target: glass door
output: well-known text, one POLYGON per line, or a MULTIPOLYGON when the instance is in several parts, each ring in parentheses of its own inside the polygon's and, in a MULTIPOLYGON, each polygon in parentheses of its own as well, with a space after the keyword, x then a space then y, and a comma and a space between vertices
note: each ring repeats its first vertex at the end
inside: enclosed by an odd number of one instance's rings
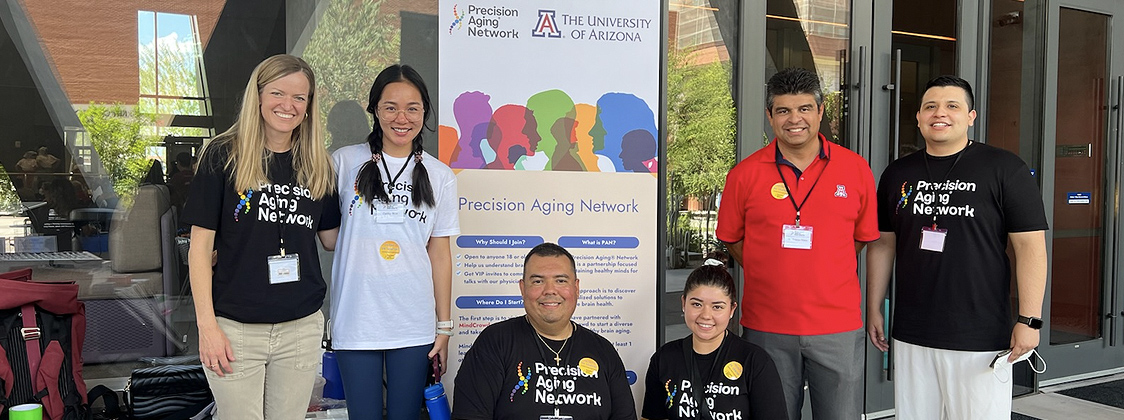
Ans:
MULTIPOLYGON (((878 0, 871 2, 855 2, 855 35, 852 44, 857 57, 865 57, 852 66, 860 81, 852 86, 857 99, 851 103, 858 131, 855 135, 862 140, 859 150, 869 160, 876 178, 892 160, 924 148, 924 142, 917 127, 916 115, 925 86, 930 79, 943 74, 959 75, 971 81, 975 80, 974 51, 977 44, 977 33, 974 24, 964 24, 973 20, 980 2, 971 0, 932 0, 924 2, 905 0, 878 0)), ((883 353, 868 343, 866 379, 866 413, 876 416, 886 414, 893 408, 893 370, 891 353, 883 353)), ((887 320, 891 319, 893 299, 888 299, 881 304, 887 320)))
POLYGON ((1047 237, 1050 250, 1050 277, 1044 308, 1046 322, 1040 349, 1050 369, 1039 378, 1044 384, 1120 367, 1124 361, 1124 322, 1120 268, 1119 171, 1124 68, 1121 64, 1121 31, 1113 29, 1113 20, 1119 18, 1122 6, 1112 0, 1056 1, 1048 10, 1045 109, 1045 137, 1043 143, 1043 191, 1051 227, 1047 237))

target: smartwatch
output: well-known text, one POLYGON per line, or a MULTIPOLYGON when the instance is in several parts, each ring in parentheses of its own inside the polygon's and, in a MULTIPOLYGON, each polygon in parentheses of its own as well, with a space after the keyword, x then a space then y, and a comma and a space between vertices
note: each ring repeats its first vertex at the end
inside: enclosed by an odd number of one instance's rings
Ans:
POLYGON ((1030 317, 1019 315, 1016 322, 1024 324, 1031 328, 1036 330, 1040 330, 1043 326, 1043 322, 1041 318, 1035 317, 1030 317))

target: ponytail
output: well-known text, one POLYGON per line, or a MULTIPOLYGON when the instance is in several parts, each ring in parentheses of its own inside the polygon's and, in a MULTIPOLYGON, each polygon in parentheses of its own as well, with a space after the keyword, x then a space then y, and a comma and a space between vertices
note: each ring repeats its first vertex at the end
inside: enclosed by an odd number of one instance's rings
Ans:
POLYGON ((373 213, 375 201, 389 202, 390 198, 386 190, 383 185, 382 174, 379 164, 382 158, 382 135, 381 128, 376 120, 373 131, 368 136, 367 141, 372 154, 370 159, 365 162, 361 167, 357 175, 354 188, 357 195, 367 202, 373 213))
POLYGON ((413 150, 412 155, 415 160, 415 167, 413 171, 413 183, 412 200, 415 204, 422 203, 430 207, 435 207, 435 203, 434 193, 427 170, 423 164, 423 158, 422 137, 420 133, 413 141, 413 150))

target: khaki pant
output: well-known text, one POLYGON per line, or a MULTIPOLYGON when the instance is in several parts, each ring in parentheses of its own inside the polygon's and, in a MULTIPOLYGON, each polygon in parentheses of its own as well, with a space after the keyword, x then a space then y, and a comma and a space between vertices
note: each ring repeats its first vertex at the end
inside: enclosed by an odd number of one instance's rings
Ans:
POLYGON ((217 407, 217 420, 265 420, 304 419, 313 389, 321 354, 320 342, 324 324, 323 313, 317 311, 311 315, 297 320, 274 324, 249 324, 218 317, 218 324, 230 342, 236 360, 230 363, 234 372, 219 378, 212 370, 206 369, 208 381, 215 398, 217 407))

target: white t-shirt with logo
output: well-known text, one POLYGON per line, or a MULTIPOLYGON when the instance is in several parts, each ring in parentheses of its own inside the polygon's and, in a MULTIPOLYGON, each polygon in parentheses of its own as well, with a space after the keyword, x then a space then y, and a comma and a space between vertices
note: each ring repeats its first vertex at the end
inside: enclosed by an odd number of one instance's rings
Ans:
POLYGON ((446 237, 459 234, 456 179, 450 168, 428 153, 423 153, 423 164, 428 172, 436 203, 434 207, 412 201, 414 158, 394 158, 383 153, 386 166, 377 164, 391 199, 391 204, 376 201, 374 212, 366 199, 359 199, 355 190, 356 178, 363 164, 371 160, 370 146, 363 143, 342 148, 332 154, 337 168, 342 219, 333 264, 331 294, 332 345, 334 349, 353 350, 373 350, 392 349, 430 344, 434 341, 436 318, 432 269, 426 246, 431 237, 446 237), (388 217, 385 209, 395 205, 404 210, 400 213, 390 212, 400 223, 379 223, 378 217, 388 217), (403 165, 407 166, 391 185, 403 165))

